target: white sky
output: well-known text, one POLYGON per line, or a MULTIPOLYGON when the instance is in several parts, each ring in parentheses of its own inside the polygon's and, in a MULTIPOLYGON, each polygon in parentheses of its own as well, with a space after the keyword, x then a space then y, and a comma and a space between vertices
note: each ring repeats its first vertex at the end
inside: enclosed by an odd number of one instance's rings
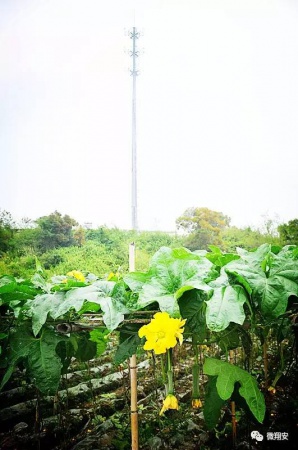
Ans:
POLYGON ((131 49, 131 40, 123 32, 135 24, 144 34, 139 41, 139 48, 144 50, 139 59, 140 75, 137 80, 138 218, 140 229, 174 230, 176 218, 189 206, 207 207, 228 214, 236 226, 259 225, 263 214, 273 218, 276 214, 284 222, 298 217, 298 154, 298 2, 294 0, 25 0, 0 0, 0 209, 9 210, 16 219, 25 216, 35 219, 57 210, 82 222, 128 228, 131 224, 131 78, 128 71, 131 61, 124 49, 131 49))

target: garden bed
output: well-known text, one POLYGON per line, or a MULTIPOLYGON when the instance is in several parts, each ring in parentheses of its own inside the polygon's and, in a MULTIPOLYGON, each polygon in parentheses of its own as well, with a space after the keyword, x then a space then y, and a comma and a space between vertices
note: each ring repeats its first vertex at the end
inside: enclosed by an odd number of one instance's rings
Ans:
MULTIPOLYGON (((20 370, 16 371, 6 389, 0 394, 1 408, 0 414, 1 418, 0 450, 29 450, 33 449, 52 450, 85 450, 98 449, 123 450, 131 448, 130 439, 130 408, 129 375, 127 363, 118 367, 113 364, 113 352, 110 348, 101 358, 85 363, 72 362, 68 374, 62 377, 57 396, 41 396, 20 370)), ((141 450, 162 449, 181 450, 199 449, 212 450, 233 448, 230 403, 223 408, 221 419, 215 431, 207 430, 202 409, 191 409, 191 395, 192 385, 191 368, 188 364, 187 354, 190 349, 186 346, 175 351, 176 366, 174 375, 175 379, 176 394, 179 399, 180 409, 167 412, 163 417, 158 416, 164 395, 163 383, 152 357, 147 359, 145 354, 139 355, 138 374, 139 438, 139 446, 141 450)), ((264 424, 259 424, 241 410, 237 408, 237 426, 236 449, 262 449, 281 448, 294 449, 297 437, 297 391, 295 383, 297 375, 297 367, 294 363, 287 376, 282 377, 274 395, 269 392, 265 395, 267 409, 264 424), (277 440, 281 437, 277 434, 274 440, 268 441, 267 434, 271 438, 271 433, 288 433, 288 442, 277 440), (255 429, 265 437, 261 443, 251 438, 251 433, 255 429)), ((202 401, 206 384, 206 376, 201 376, 202 401)))

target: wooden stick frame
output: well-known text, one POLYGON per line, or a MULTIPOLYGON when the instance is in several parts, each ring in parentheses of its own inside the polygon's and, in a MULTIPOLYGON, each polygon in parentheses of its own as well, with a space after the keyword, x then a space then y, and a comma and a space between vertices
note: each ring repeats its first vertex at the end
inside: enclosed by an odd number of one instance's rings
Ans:
MULTIPOLYGON (((132 450, 138 450, 139 446, 138 439, 138 418, 137 395, 137 369, 136 354, 131 356, 129 363, 130 379, 131 397, 131 403, 130 407, 131 421, 131 446, 132 450)), ((135 244, 131 243, 129 246, 129 271, 131 272, 135 271, 135 244)))

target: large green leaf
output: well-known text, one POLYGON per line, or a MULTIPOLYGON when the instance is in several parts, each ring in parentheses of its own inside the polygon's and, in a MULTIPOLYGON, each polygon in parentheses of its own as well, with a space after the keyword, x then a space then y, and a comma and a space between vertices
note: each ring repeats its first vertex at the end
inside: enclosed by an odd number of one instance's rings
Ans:
POLYGON ((114 360, 117 365, 121 364, 124 361, 136 353, 138 347, 141 342, 141 340, 138 335, 138 331, 143 324, 124 324, 121 329, 119 339, 119 345, 115 354, 114 360))
POLYGON ((246 296, 242 286, 225 286, 223 287, 215 288, 212 296, 207 302, 206 318, 207 326, 210 330, 219 332, 227 328, 231 322, 241 324, 244 322, 245 316, 243 305, 246 301, 246 296))
POLYGON ((1 389, 8 380, 12 372, 12 368, 16 365, 18 361, 23 360, 27 368, 29 377, 33 380, 40 391, 46 394, 52 394, 56 392, 60 379, 62 364, 60 359, 56 352, 56 348, 58 344, 64 337, 57 335, 52 329, 43 329, 40 338, 35 338, 31 331, 29 324, 23 324, 11 333, 10 343, 9 364, 9 374, 4 377, 1 384, 1 389))
POLYGON ((230 278, 232 278, 236 283, 240 284, 252 295, 252 299, 257 302, 260 308, 262 315, 269 319, 273 319, 278 317, 286 311, 288 303, 288 298, 292 295, 298 296, 298 261, 294 259, 290 259, 287 252, 281 252, 276 255, 270 251, 270 246, 265 244, 259 248, 256 252, 241 252, 241 259, 227 264, 224 269, 230 278))
POLYGON ((14 310, 16 302, 24 304, 28 300, 32 299, 38 294, 39 290, 29 281, 23 281, 25 280, 18 281, 13 277, 6 275, 0 278, 0 302, 3 303, 10 304, 9 306, 14 310))
POLYGON ((15 369, 15 365, 11 363, 8 367, 1 381, 0 386, 0 392, 2 389, 9 380, 13 373, 15 369))
POLYGON ((234 386, 236 382, 240 383, 239 393, 245 400, 252 413, 259 422, 263 422, 265 414, 265 402, 264 397, 258 388, 256 380, 247 372, 234 365, 216 359, 208 358, 205 362, 203 368, 203 373, 212 376, 217 376, 216 385, 217 391, 222 400, 228 400, 232 395, 234 390, 234 386))
POLYGON ((10 347, 9 352, 7 356, 8 365, 7 370, 2 379, 0 386, 0 391, 10 378, 13 372, 18 361, 24 358, 26 358, 30 350, 30 343, 26 340, 26 336, 31 333, 30 329, 28 324, 23 324, 15 330, 11 330, 10 335, 10 343, 9 341, 10 347), (23 342, 19 339, 22 334, 25 338, 23 342))
POLYGON ((234 349, 240 346, 240 333, 239 328, 242 328, 237 325, 233 324, 227 328, 223 331, 218 333, 217 336, 217 342, 219 346, 223 351, 223 352, 227 352, 229 350, 234 349))
POLYGON ((65 293, 64 299, 52 317, 57 318, 63 315, 72 309, 78 312, 82 307, 85 301, 97 303, 101 297, 109 296, 114 288, 115 282, 100 282, 98 281, 91 285, 83 287, 74 288, 65 293))
POLYGON ((209 430, 213 429, 217 424, 220 417, 221 409, 225 402, 218 394, 216 386, 217 378, 216 376, 208 376, 208 382, 206 386, 204 407, 203 408, 203 412, 206 425, 209 430))
POLYGON ((74 357, 75 355, 75 358, 82 362, 90 360, 94 358, 97 354, 97 346, 95 342, 90 339, 89 338, 89 334, 88 332, 84 332, 82 333, 77 333, 73 336, 72 334, 72 344, 75 337, 76 341, 74 357))
POLYGON ((219 247, 212 245, 208 245, 211 250, 211 252, 206 254, 206 258, 219 268, 223 267, 225 265, 231 261, 236 260, 237 260, 241 257, 239 255, 232 253, 223 253, 220 249, 219 247))
POLYGON ((39 333, 42 327, 45 323, 49 313, 52 318, 55 318, 55 315, 60 306, 65 294, 62 292, 56 292, 52 294, 44 294, 36 296, 32 302, 28 314, 32 316, 32 326, 33 332, 35 336, 39 333))
POLYGON ((35 336, 38 334, 49 316, 53 319, 60 317, 72 310, 79 311, 82 307, 83 303, 88 300, 93 301, 97 299, 99 295, 98 290, 95 286, 86 286, 88 287, 75 288, 66 292, 61 291, 48 294, 37 295, 32 302, 28 314, 32 316, 32 328, 35 336))
POLYGON ((144 283, 150 279, 152 275, 150 273, 138 272, 130 272, 130 273, 124 276, 123 279, 124 281, 129 287, 133 292, 138 293, 142 290, 144 283))
POLYGON ((107 337, 108 331, 105 329, 96 328, 90 332, 90 341, 94 342, 96 345, 96 356, 98 357, 106 350, 107 344, 107 337))
POLYGON ((290 259, 297 260, 298 256, 298 246, 294 245, 287 245, 280 249, 280 251, 276 253, 278 253, 280 257, 288 258, 290 259))
POLYGON ((206 332, 206 305, 205 301, 207 298, 207 292, 195 289, 193 289, 186 292, 182 295, 178 301, 181 315, 183 319, 187 319, 186 324, 186 328, 192 333, 197 334, 198 340, 202 342, 205 338, 206 332))
POLYGON ((53 394, 57 391, 61 375, 62 363, 55 350, 57 345, 61 341, 61 336, 57 336, 52 330, 44 329, 39 339, 32 339, 30 347, 30 352, 27 360, 28 374, 35 382, 40 391, 45 394, 53 394))
POLYGON ((123 322, 125 314, 129 313, 129 310, 118 300, 112 297, 106 297, 104 298, 100 298, 98 301, 103 312, 103 320, 108 330, 112 331, 117 328, 120 323, 123 322))
POLYGON ((29 300, 33 299, 37 293, 38 292, 31 293, 29 290, 25 291, 21 288, 17 288, 15 291, 7 293, 1 294, 1 298, 3 305, 4 303, 9 304, 9 306, 13 308, 14 302, 22 303, 23 306, 28 300, 29 300))
POLYGON ((88 313, 96 313, 100 311, 100 305, 96 303, 87 301, 86 300, 83 304, 82 308, 78 311, 78 314, 81 315, 88 313))
POLYGON ((103 320, 107 328, 111 331, 117 328, 117 327, 124 319, 124 314, 129 313, 129 309, 125 306, 126 294, 123 283, 117 283, 110 281, 96 281, 95 283, 89 286, 75 289, 66 293, 63 303, 55 315, 57 317, 63 314, 72 307, 77 311, 80 311, 84 302, 94 303, 99 305, 103 313, 103 320))
POLYGON ((124 319, 124 314, 130 312, 122 302, 119 289, 115 289, 115 282, 98 281, 91 285, 83 287, 74 288, 66 292, 61 291, 48 294, 39 295, 33 300, 28 314, 32 316, 32 328, 35 336, 38 334, 48 318, 56 319, 63 316, 72 310, 83 313, 84 311, 83 305, 86 302, 92 310, 92 304, 99 305, 103 313, 103 320, 107 327, 110 331, 114 330, 124 319), (116 297, 114 299, 114 290, 116 297))
POLYGON ((55 350, 59 357, 62 363, 61 374, 66 374, 67 372, 72 359, 74 357, 75 351, 75 346, 77 349, 77 345, 75 333, 71 333, 70 337, 64 336, 64 340, 61 340, 57 345, 55 350))
POLYGON ((40 288, 45 292, 49 293, 51 289, 52 285, 52 284, 47 282, 40 273, 36 273, 32 276, 31 280, 34 286, 38 288, 40 288))
POLYGON ((137 348, 141 341, 138 335, 136 334, 130 336, 118 346, 117 350, 115 354, 114 361, 116 365, 119 365, 134 354, 136 353, 137 348))
POLYGON ((16 289, 17 285, 17 283, 14 277, 7 275, 5 275, 0 278, 0 296, 2 293, 6 293, 11 292, 16 289))
POLYGON ((186 291, 196 288, 207 291, 211 289, 206 283, 213 264, 203 256, 195 254, 184 248, 172 249, 163 246, 153 257, 150 264, 150 269, 147 275, 143 275, 138 277, 135 274, 125 277, 125 281, 131 288, 136 287, 139 293, 138 305, 140 309, 154 302, 158 302, 161 311, 165 311, 172 315, 179 315, 179 309, 177 301, 186 291), (142 287, 139 286, 142 282, 142 287))

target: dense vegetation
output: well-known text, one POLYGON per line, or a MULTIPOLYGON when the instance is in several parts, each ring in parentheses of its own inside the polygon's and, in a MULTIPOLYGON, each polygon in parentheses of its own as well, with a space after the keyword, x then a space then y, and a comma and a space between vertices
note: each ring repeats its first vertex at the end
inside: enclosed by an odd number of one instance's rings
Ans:
MULTIPOLYGON (((33 223, 27 219, 18 227, 8 212, 2 212, 0 218, 1 253, 0 268, 0 350, 1 388, 6 389, 16 373, 25 373, 27 382, 35 387, 38 406, 43 398, 48 402, 64 399, 60 377, 70 372, 72 361, 85 362, 101 356, 107 347, 109 339, 118 339, 113 363, 118 366, 134 353, 150 349, 155 372, 159 370, 159 381, 155 385, 156 395, 150 415, 150 435, 156 437, 160 449, 164 444, 162 422, 170 431, 172 441, 175 436, 175 420, 179 418, 181 432, 191 419, 194 432, 189 443, 191 449, 195 438, 200 446, 205 438, 206 449, 218 448, 222 428, 223 438, 230 437, 228 449, 236 445, 236 414, 244 433, 242 437, 249 440, 251 427, 264 433, 275 431, 271 417, 278 415, 274 398, 276 392, 284 393, 280 380, 289 387, 295 376, 296 333, 298 286, 298 248, 295 244, 295 220, 281 226, 277 232, 268 221, 266 232, 229 227, 229 217, 206 208, 187 209, 177 221, 178 228, 185 230, 183 235, 155 232, 137 232, 106 228, 85 229, 69 216, 56 212, 38 219, 33 223), (133 241, 137 244, 137 272, 128 273, 128 244, 133 241), (178 339, 185 349, 183 362, 177 360, 178 339), (99 318, 95 326, 89 323, 88 314, 99 318), (156 389, 165 386, 164 402, 156 389), (186 377, 180 385, 178 379, 186 367, 186 377), (161 406, 160 414, 165 415, 164 422, 155 419, 161 406), (202 408, 203 414, 199 419, 192 411, 202 408), (204 435, 200 427, 213 434, 204 435), (183 403, 183 398, 189 398, 188 405, 183 403), (215 435, 218 442, 211 443, 215 435)), ((15 414, 9 406, 1 415, 8 427, 15 414)), ((175 440, 170 448, 185 448, 185 428, 180 447, 175 440)), ((285 433, 292 436, 292 422, 283 424, 285 433)), ((40 431, 43 422, 37 417, 34 427, 40 431)), ((290 404, 291 413, 295 414, 295 402, 290 404)), ((101 387, 101 380, 88 384, 101 387)), ((118 448, 119 441, 106 448, 118 448)), ((96 421, 97 414, 94 409, 92 416, 96 421)), ((148 449, 144 440, 141 448, 148 449)))
POLYGON ((149 259, 161 246, 176 247, 181 245, 193 251, 200 249, 208 250, 210 245, 217 245, 222 251, 233 252, 238 247, 251 250, 265 243, 277 245, 298 244, 298 221, 294 220, 277 228, 271 219, 266 219, 262 231, 249 228, 238 228, 230 225, 230 219, 220 212, 212 211, 207 208, 189 208, 176 220, 178 233, 154 232, 137 232, 102 226, 96 229, 88 229, 78 224, 76 220, 67 215, 63 215, 56 211, 33 221, 27 218, 22 219, 21 223, 17 224, 9 212, 0 210, 0 273, 16 276, 27 277, 33 274, 40 265, 49 276, 61 273, 66 273, 74 268, 86 272, 92 272, 100 276, 112 271, 119 271, 126 272, 128 268, 128 253, 127 249, 130 242, 135 241, 137 250, 137 270, 144 270, 148 265, 149 259))
MULTIPOLYGON (((37 390, 40 401, 55 402, 56 396, 67 403, 68 395, 81 393, 80 389, 89 389, 87 384, 69 392, 61 389, 61 375, 67 374, 72 360, 87 361, 100 356, 106 349, 108 339, 117 334, 118 343, 113 364, 121 365, 142 347, 150 351, 154 366, 160 370, 160 377, 165 387, 164 400, 156 395, 154 411, 162 406, 159 414, 165 417, 165 423, 174 423, 180 401, 191 390, 189 401, 182 406, 185 417, 192 417, 193 423, 200 420, 200 427, 210 431, 224 425, 224 437, 229 437, 229 448, 236 445, 236 414, 247 439, 252 428, 267 433, 274 433, 274 423, 268 419, 277 414, 276 403, 273 411, 271 403, 279 387, 280 379, 285 378, 287 386, 295 377, 296 332, 298 287, 298 247, 289 245, 282 248, 268 244, 264 244, 254 251, 239 249, 237 253, 225 253, 215 246, 211 246, 211 251, 192 252, 182 247, 173 249, 163 246, 153 256, 147 270, 122 275, 117 273, 101 279, 90 273, 86 276, 75 269, 66 275, 54 276, 49 282, 41 269, 27 281, 7 275, 0 277, 0 312, 1 316, 0 339, 0 365, 3 374, 0 389, 6 386, 16 370, 25 371, 27 379, 37 390), (187 367, 191 377, 187 386, 178 384, 176 367, 187 367), (179 340, 186 350, 184 361, 177 361, 176 348, 179 340), (100 320, 94 327, 88 322, 86 314, 98 315, 100 320), (199 419, 186 411, 202 409, 204 415, 199 419), (229 434, 226 427, 229 423, 233 431, 229 434)), ((283 433, 293 441, 294 423, 287 421, 283 426, 283 433)), ((2 411, 2 419, 7 422, 8 414, 13 419, 13 407, 2 411)), ((206 449, 218 448, 219 442, 212 444, 211 434, 206 449)), ((169 448, 186 448, 183 439, 177 447, 177 440, 169 448)), ((159 424, 159 448, 163 448, 162 429, 159 424)), ((197 444, 202 442, 204 432, 196 433, 197 444)), ((39 430, 43 422, 36 418, 35 425, 39 430)), ((119 441, 106 448, 118 449, 119 441)), ((178 412, 182 426, 186 419, 178 412)), ((295 414, 295 400, 290 409, 295 414)), ((99 379, 93 386, 102 386, 99 379)), ((172 427, 171 439, 176 435, 172 427)), ((148 449, 144 441, 142 448, 148 449)))

